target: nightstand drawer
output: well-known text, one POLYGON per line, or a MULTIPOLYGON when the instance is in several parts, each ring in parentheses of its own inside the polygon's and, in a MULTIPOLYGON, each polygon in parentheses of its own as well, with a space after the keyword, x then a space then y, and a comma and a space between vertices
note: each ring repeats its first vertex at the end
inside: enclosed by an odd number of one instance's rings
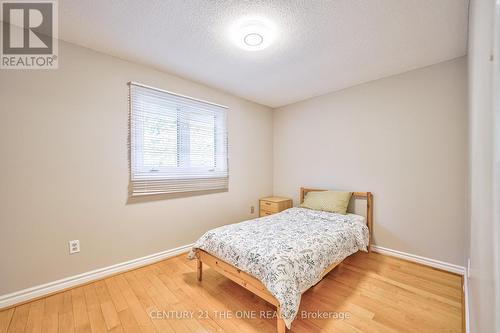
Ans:
POLYGON ((260 214, 259 215, 260 217, 272 215, 276 213, 277 212, 269 212, 264 210, 260 210, 260 214))
POLYGON ((276 202, 273 202, 261 200, 260 203, 260 210, 266 211, 271 213, 275 213, 280 211, 280 204, 276 202))

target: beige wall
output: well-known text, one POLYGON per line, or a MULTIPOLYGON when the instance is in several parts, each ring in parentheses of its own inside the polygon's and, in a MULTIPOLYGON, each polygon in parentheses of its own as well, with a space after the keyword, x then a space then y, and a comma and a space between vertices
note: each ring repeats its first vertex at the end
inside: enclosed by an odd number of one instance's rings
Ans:
POLYGON ((258 197, 272 193, 272 114, 270 109, 186 80, 69 44, 60 43, 60 69, 45 71, 0 70, 0 203, 0 295, 87 271, 194 242, 206 229, 252 217, 249 206, 258 204, 258 197), (126 83, 131 80, 229 106, 228 119, 230 171, 229 192, 185 198, 133 204, 127 204, 128 172, 127 155, 128 87, 126 83), (68 240, 79 239, 81 243, 81 254, 68 255, 68 240))
POLYGON ((274 114, 274 195, 293 196, 296 205, 300 186, 305 186, 362 191, 372 191, 374 195, 374 241, 377 245, 464 266, 464 253, 467 158, 467 74, 465 57, 364 84, 277 109, 274 114))
POLYGON ((464 58, 365 84, 278 109, 273 113, 270 109, 193 82, 69 44, 60 43, 60 69, 53 71, 0 71, 0 199, 2 203, 0 211, 0 295, 190 243, 209 228, 254 217, 250 212, 250 205, 258 205, 257 198, 273 193, 273 161, 274 165, 274 194, 292 196, 297 204, 298 189, 301 185, 371 191, 375 193, 375 241, 378 245, 463 265, 466 156, 466 62, 464 58), (127 204, 128 171, 127 152, 128 89, 126 82, 136 81, 229 106, 230 192, 185 198, 127 204), (80 239, 82 252, 69 256, 67 240, 80 239))
MULTIPOLYGON (((500 153, 498 149, 495 169, 495 133, 500 139, 500 115, 497 115, 496 128, 493 103, 495 96, 498 102, 498 87, 494 86, 494 69, 498 67, 498 54, 494 55, 495 62, 489 61, 493 50, 494 32, 493 26, 495 9, 493 1, 472 0, 470 6, 469 47, 469 67, 470 87, 469 91, 470 145, 470 171, 469 175, 470 197, 467 257, 471 259, 469 285, 469 292, 470 324, 471 332, 500 332, 500 319, 499 314, 500 298, 499 294, 500 282, 499 244, 500 238, 499 216, 494 214, 495 207, 499 208, 500 153), (498 324, 495 329, 495 316, 498 324), (497 296, 495 300, 495 291, 497 296)), ((497 74, 496 81, 499 84, 500 76, 497 74)))

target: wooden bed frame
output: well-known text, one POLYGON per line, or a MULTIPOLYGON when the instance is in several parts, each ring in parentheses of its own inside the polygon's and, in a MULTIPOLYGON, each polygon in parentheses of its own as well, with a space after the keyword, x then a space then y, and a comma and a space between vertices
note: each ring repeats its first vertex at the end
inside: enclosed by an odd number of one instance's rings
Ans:
MULTIPOLYGON (((196 249, 197 265, 197 277, 198 281, 202 281, 202 268, 204 263, 216 271, 258 296, 277 307, 278 315, 280 312, 279 303, 276 299, 258 279, 247 273, 202 250, 196 249)), ((373 209, 372 201, 373 199, 371 192, 353 192, 352 199, 366 199, 367 203, 366 210, 366 221, 370 233, 368 251, 370 251, 372 227, 373 209)), ((323 189, 300 188, 300 203, 302 203, 306 194, 313 191, 327 191, 323 189)), ((277 322, 277 333, 286 333, 286 327, 283 319, 278 317, 277 322)), ((321 276, 322 278, 342 262, 338 262, 331 265, 324 270, 321 276)))

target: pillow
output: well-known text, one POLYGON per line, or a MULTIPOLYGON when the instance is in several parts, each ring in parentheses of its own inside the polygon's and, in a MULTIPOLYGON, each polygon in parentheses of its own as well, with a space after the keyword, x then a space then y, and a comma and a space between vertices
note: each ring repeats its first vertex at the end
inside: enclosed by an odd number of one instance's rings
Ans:
POLYGON ((328 191, 313 191, 307 193, 303 202, 300 207, 312 209, 337 213, 345 215, 347 211, 347 209, 352 193, 350 192, 328 191))

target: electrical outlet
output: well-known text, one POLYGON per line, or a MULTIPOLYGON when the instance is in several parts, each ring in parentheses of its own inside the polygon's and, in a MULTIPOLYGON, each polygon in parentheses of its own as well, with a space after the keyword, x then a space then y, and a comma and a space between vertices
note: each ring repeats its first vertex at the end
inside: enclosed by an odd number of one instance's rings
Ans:
POLYGON ((80 252, 80 245, 79 240, 71 240, 73 241, 69 241, 69 254, 72 254, 80 252))
POLYGON ((252 206, 250 208, 250 212, 252 215, 255 211, 255 208, 256 207, 252 206))

